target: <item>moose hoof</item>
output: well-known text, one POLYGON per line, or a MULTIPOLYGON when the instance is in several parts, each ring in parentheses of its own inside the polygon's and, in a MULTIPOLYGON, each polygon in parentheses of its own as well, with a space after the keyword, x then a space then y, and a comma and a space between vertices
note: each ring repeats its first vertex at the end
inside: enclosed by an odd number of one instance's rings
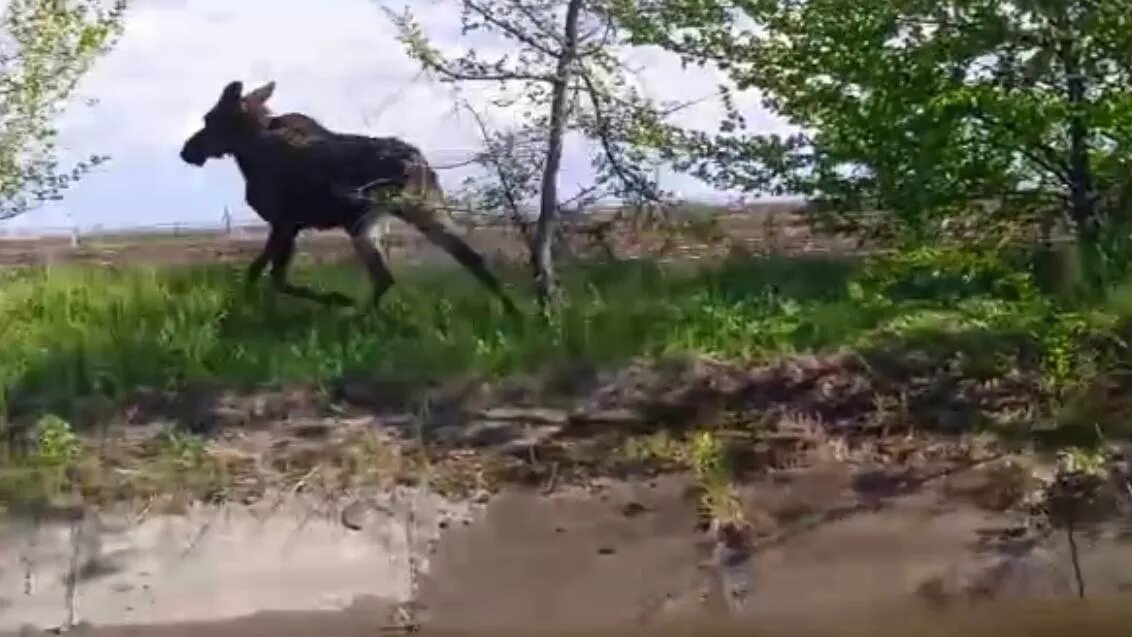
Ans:
POLYGON ((337 292, 333 292, 325 295, 324 299, 327 304, 342 307, 354 307, 354 300, 343 294, 337 292))

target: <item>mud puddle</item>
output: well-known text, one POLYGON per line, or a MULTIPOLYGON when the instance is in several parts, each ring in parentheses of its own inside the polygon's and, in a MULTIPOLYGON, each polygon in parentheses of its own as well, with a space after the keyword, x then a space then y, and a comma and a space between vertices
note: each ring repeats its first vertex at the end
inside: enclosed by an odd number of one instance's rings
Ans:
MULTIPOLYGON (((1065 602, 1033 604, 993 603, 977 611, 952 613, 944 615, 905 610, 882 615, 827 618, 823 625, 803 621, 792 626, 771 622, 700 622, 661 627, 628 628, 580 631, 546 626, 541 629, 505 631, 509 635, 538 635, 550 637, 689 637, 702 635, 707 637, 1058 637, 1069 633, 1085 637, 1124 637, 1132 615, 1124 599, 1104 599, 1085 603, 1065 602)), ((309 635, 366 636, 390 634, 363 603, 349 610, 336 612, 270 612, 236 620, 217 622, 196 622, 156 626, 110 627, 79 629, 74 634, 95 637, 296 637, 309 635)), ((495 637, 501 632, 478 629, 435 629, 426 627, 418 633, 423 637, 495 637)))
POLYGON ((95 625, 157 624, 236 618, 267 610, 308 611, 345 609, 362 597, 381 599, 390 609, 413 599, 416 574, 428 569, 427 554, 438 539, 440 527, 469 522, 474 513, 470 505, 447 502, 423 491, 400 489, 383 495, 356 499, 339 505, 297 497, 262 502, 262 506, 197 506, 183 515, 154 515, 141 520, 107 514, 72 512, 71 519, 8 520, 0 528, 0 632, 28 626, 45 629, 85 622, 95 625))

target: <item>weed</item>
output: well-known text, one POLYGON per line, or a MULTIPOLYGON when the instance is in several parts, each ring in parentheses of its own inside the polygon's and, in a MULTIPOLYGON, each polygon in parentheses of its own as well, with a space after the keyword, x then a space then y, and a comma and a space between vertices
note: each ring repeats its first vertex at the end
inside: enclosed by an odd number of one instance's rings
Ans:
POLYGON ((721 522, 730 521, 739 521, 743 519, 741 507, 732 482, 732 475, 723 444, 715 435, 708 431, 700 431, 694 435, 690 447, 690 457, 692 468, 701 490, 701 507, 713 519, 721 522))
POLYGON ((687 444, 683 441, 675 438, 666 430, 628 438, 622 445, 618 454, 626 463, 635 468, 659 468, 664 469, 687 468, 689 464, 687 444))
POLYGON ((30 432, 30 448, 23 454, 13 457, 11 449, 6 452, 7 461, 0 465, 0 505, 11 504, 27 505, 48 502, 64 494, 69 482, 68 471, 79 458, 83 443, 67 421, 53 414, 47 414, 40 418, 30 432))

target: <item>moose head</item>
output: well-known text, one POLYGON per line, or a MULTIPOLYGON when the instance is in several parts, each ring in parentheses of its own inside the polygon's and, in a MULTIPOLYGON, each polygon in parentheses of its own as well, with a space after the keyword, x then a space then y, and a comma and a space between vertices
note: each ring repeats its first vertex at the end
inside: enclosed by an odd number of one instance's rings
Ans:
POLYGON ((275 83, 270 82, 242 96, 243 86, 240 81, 232 81, 224 88, 217 102, 203 117, 204 126, 188 138, 181 149, 180 156, 183 161, 195 166, 201 166, 209 159, 219 158, 235 152, 243 141, 265 128, 270 116, 266 103, 274 91, 275 83))

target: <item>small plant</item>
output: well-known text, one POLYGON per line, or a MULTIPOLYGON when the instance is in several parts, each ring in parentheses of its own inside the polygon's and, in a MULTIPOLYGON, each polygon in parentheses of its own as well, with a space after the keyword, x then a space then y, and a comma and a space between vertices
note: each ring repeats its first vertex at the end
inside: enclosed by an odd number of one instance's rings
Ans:
POLYGON ((34 449, 31 458, 31 464, 42 467, 65 467, 77 458, 81 450, 81 442, 79 438, 74 432, 69 422, 53 414, 49 414, 40 418, 33 429, 34 443, 34 449))
POLYGON ((1065 531, 1077 587, 1078 597, 1084 599, 1086 592, 1086 582, 1080 563, 1077 536, 1078 531, 1095 521, 1106 516, 1111 507, 1104 494, 1110 470, 1108 459, 1103 451, 1071 447, 1061 451, 1058 455, 1057 469, 1053 481, 1046 489, 1044 511, 1050 525, 1065 531))
POLYGON ((723 456, 723 448, 717 437, 710 432, 703 431, 697 433, 692 440, 691 449, 691 461, 693 470, 701 481, 710 482, 727 481, 726 466, 723 456))
POLYGON ((979 246, 922 246, 883 256, 869 261, 855 291, 857 296, 880 301, 903 300, 954 300, 986 295, 1009 300, 1022 300, 1032 298, 1037 294, 1032 275, 997 250, 979 246))
POLYGON ((0 503, 19 502, 29 504, 40 504, 48 502, 62 494, 67 489, 69 481, 68 471, 78 459, 82 448, 81 440, 67 421, 53 414, 49 414, 40 418, 29 431, 28 446, 23 454, 11 454, 0 469, 0 503))
POLYGON ((731 481, 731 473, 724 446, 717 436, 707 431, 700 431, 694 437, 690 446, 690 463, 702 490, 700 504, 713 520, 722 522, 743 520, 741 507, 731 481))
POLYGON ((1089 332, 1089 325, 1085 318, 1076 314, 1063 314, 1053 318, 1052 325, 1034 334, 1041 344, 1043 375, 1046 381, 1055 392, 1062 394, 1069 388, 1075 379, 1081 376, 1080 371, 1089 354, 1082 350, 1083 337, 1089 332))
POLYGON ((153 462, 146 468, 144 481, 149 484, 142 491, 148 490, 150 496, 168 496, 174 509, 186 501, 201 497, 211 500, 221 499, 230 480, 226 466, 208 453, 205 438, 170 426, 152 440, 153 462))
POLYGON ((637 467, 660 467, 664 468, 687 467, 689 463, 689 455, 688 445, 682 441, 674 438, 665 430, 644 435, 632 437, 626 440, 619 451, 619 456, 631 465, 637 467))
POLYGON ((159 439, 161 456, 183 468, 190 468, 201 465, 205 455, 205 442, 202 437, 181 431, 175 428, 171 427, 163 431, 159 439))

